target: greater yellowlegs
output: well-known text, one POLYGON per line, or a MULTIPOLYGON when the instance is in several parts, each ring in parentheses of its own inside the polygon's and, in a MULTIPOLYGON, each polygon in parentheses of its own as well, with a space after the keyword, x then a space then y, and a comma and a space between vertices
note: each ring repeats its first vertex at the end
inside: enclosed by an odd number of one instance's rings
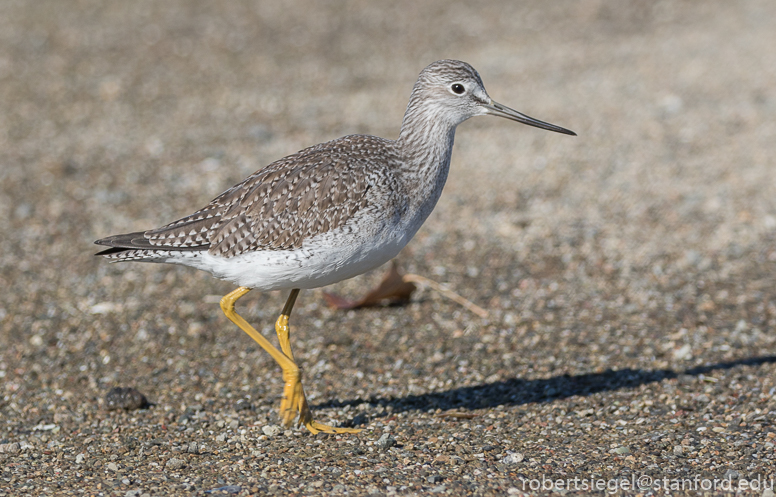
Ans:
POLYGON ((477 72, 468 63, 452 60, 440 60, 423 69, 414 85, 397 141, 366 135, 351 135, 310 147, 270 164, 229 189, 196 212, 157 229, 107 237, 95 243, 112 247, 97 254, 116 261, 133 261, 175 263, 198 268, 240 286, 220 300, 224 314, 270 354, 282 369, 285 386, 279 414, 285 426, 290 426, 299 413, 299 422, 312 432, 343 433, 359 430, 327 426, 314 421, 303 390, 300 369, 294 358, 289 339, 289 317, 300 289, 317 288, 359 275, 394 258, 416 233, 436 205, 447 178, 456 127, 472 116, 493 115, 563 134, 576 135, 569 130, 535 119, 497 103, 489 97, 477 72), (281 350, 276 348, 234 311, 235 302, 252 289, 263 291, 290 289, 290 295, 275 325, 281 350))

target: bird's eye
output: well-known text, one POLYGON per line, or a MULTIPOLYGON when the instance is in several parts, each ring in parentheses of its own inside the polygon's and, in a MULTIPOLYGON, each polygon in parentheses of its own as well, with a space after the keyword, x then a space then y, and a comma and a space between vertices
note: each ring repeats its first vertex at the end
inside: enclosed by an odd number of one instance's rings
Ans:
POLYGON ((465 92, 465 88, 462 84, 458 83, 456 83, 451 86, 451 90, 456 94, 460 95, 464 93, 465 92))

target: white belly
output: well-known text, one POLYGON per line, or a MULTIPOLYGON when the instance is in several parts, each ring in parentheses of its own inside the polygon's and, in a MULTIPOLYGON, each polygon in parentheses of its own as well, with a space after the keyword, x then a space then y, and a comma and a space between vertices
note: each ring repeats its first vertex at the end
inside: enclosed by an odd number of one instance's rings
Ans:
POLYGON ((210 272, 215 276, 242 286, 262 291, 278 290, 296 288, 307 289, 321 287, 353 277, 375 268, 394 258, 416 233, 422 223, 421 219, 396 223, 391 222, 375 223, 373 218, 362 217, 358 222, 306 240, 300 249, 281 251, 264 250, 246 253, 230 258, 218 257, 205 252, 181 253, 163 261, 190 266, 210 272))

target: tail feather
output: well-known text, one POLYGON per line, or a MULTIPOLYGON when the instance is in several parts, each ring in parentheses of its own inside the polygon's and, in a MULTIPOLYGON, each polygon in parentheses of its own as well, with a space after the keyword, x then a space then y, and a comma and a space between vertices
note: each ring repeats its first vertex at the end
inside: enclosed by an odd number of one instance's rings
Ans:
POLYGON ((94 254, 98 256, 106 256, 110 258, 124 258, 120 255, 128 255, 132 251, 131 259, 137 259, 142 258, 143 251, 148 251, 149 256, 157 255, 161 252, 187 252, 208 250, 208 246, 206 245, 191 247, 168 247, 157 245, 153 245, 149 239, 145 237, 145 232, 134 232, 131 233, 115 235, 100 239, 94 242, 96 244, 111 247, 94 254))

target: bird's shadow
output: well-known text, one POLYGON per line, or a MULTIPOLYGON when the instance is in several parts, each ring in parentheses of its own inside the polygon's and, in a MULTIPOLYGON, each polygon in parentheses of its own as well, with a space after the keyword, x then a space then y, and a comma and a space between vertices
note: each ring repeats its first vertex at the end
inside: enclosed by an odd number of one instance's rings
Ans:
MULTIPOLYGON (((387 398, 374 396, 368 399, 353 399, 338 401, 334 400, 319 404, 318 408, 342 408, 346 406, 355 406, 365 402, 391 408, 379 414, 370 415, 370 417, 381 417, 400 412, 410 411, 447 410, 470 410, 491 408, 502 405, 507 406, 514 406, 537 402, 546 402, 576 396, 586 396, 601 392, 630 388, 680 377, 696 377, 709 374, 718 370, 725 370, 740 366, 756 366, 764 364, 776 363, 776 356, 762 356, 696 367, 681 371, 666 369, 654 370, 624 369, 577 375, 561 375, 545 379, 525 380, 514 378, 479 385, 417 395, 387 398)), ((364 424, 367 420, 362 416, 357 416, 353 424, 364 424)))

